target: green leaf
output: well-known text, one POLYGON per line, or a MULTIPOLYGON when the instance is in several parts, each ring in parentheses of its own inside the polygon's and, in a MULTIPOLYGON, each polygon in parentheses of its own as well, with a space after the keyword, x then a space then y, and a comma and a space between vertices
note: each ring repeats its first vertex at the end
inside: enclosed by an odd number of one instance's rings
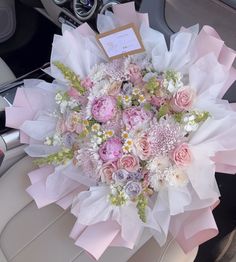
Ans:
POLYGON ((183 113, 181 112, 177 112, 179 113, 176 113, 173 115, 176 122, 181 123, 182 121, 183 113))
POLYGON ((169 106, 166 104, 162 105, 159 109, 159 110, 157 114, 158 119, 159 119, 164 116, 168 114, 169 110, 169 106))
POLYGON ((151 111, 152 107, 152 105, 148 103, 147 103, 143 105, 144 109, 148 111, 151 111))

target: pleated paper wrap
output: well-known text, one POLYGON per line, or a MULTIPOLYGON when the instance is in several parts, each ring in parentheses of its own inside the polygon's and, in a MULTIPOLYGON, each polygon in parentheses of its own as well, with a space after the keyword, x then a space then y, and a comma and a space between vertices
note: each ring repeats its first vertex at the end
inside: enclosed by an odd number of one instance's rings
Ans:
MULTIPOLYGON (((46 166, 33 171, 29 175, 31 186, 26 190, 34 199, 39 208, 55 202, 63 208, 67 208, 72 205, 72 213, 77 217, 77 221, 71 233, 71 237, 75 240, 75 244, 83 248, 97 260, 109 246, 121 246, 133 248, 145 227, 150 229, 157 242, 163 245, 169 232, 175 237, 185 253, 218 234, 218 230, 211 211, 218 204, 220 195, 215 178, 215 171, 232 174, 236 173, 236 120, 235 105, 221 99, 236 78, 236 72, 232 65, 236 54, 233 50, 225 46, 223 41, 213 28, 205 25, 198 34, 198 26, 183 28, 171 37, 169 50, 166 44, 163 34, 149 27, 147 14, 136 13, 133 2, 128 4, 114 5, 114 13, 108 12, 104 15, 98 15, 97 27, 101 33, 133 22, 139 29, 146 51, 150 55, 155 71, 161 71, 171 69, 189 75, 189 85, 196 90, 197 96, 194 107, 199 110, 207 109, 211 116, 192 136, 189 143, 193 154, 193 163, 186 169, 190 182, 184 187, 178 188, 170 187, 160 191, 155 199, 154 208, 147 208, 147 222, 143 223, 139 218, 135 209, 135 205, 131 204, 121 207, 111 206, 107 200, 107 187, 97 187, 77 168, 70 163, 64 166, 46 166)), ((6 126, 21 130, 21 142, 29 144, 25 151, 32 157, 42 157, 58 151, 58 147, 47 146, 43 144, 45 137, 53 134, 56 125, 55 118, 50 115, 57 107, 54 98, 58 90, 68 90, 67 82, 59 70, 53 65, 52 61, 59 61, 71 68, 74 72, 82 77, 87 76, 94 65, 102 62, 106 62, 106 58, 96 41, 95 34, 86 23, 75 29, 63 28, 63 36, 55 35, 53 43, 51 58, 51 67, 46 71, 55 78, 54 83, 50 84, 43 81, 33 80, 26 80, 24 88, 18 89, 16 95, 13 106, 6 109, 7 118, 6 126)))

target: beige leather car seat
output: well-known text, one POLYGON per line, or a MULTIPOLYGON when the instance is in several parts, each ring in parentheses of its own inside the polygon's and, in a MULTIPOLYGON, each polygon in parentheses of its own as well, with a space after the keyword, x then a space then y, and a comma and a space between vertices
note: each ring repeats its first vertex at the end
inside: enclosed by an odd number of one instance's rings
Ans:
POLYGON ((15 75, 13 73, 4 61, 0 58, 0 85, 7 82, 11 81, 15 79, 15 75))
MULTIPOLYGON (((74 245, 73 240, 69 239, 69 234, 75 221, 75 217, 71 214, 69 210, 65 211, 56 205, 51 205, 42 209, 38 209, 33 201, 25 191, 29 184, 27 173, 35 168, 30 157, 24 157, 23 146, 7 151, 3 144, 0 144, 5 152, 5 159, 2 166, 0 177, 0 262, 90 262, 94 261, 80 248, 74 245)), ((197 248, 188 254, 184 254, 176 242, 170 236, 164 247, 160 248, 147 230, 143 235, 138 245, 134 250, 130 250, 123 248, 109 248, 101 258, 99 262, 144 262, 193 262, 197 253, 197 248)), ((10 68, 4 68, 1 72, 7 72, 10 68)), ((10 79, 10 75, 4 79, 10 79)))

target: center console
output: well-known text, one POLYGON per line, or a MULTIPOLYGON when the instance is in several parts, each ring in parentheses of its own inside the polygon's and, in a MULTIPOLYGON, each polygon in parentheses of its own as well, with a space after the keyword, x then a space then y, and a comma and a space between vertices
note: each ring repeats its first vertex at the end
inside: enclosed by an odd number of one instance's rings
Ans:
MULTIPOLYGON (((77 27, 79 25, 84 22, 88 22, 93 25, 95 22, 96 18, 99 13, 105 13, 106 10, 111 10, 112 6, 116 4, 130 2, 126 0, 41 0, 42 3, 49 16, 53 21, 55 23, 59 26, 63 23, 67 24, 73 27, 77 27)), ((138 2, 140 1, 135 1, 138 2)))

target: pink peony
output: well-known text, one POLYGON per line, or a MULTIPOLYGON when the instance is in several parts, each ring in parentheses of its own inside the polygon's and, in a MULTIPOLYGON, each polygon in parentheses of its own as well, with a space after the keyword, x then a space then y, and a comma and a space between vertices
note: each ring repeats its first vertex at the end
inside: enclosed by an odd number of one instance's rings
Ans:
POLYGON ((139 161, 137 157, 133 155, 129 154, 128 155, 124 155, 119 159, 117 165, 118 163, 118 168, 123 169, 124 169, 129 172, 134 172, 138 171, 139 167, 140 167, 139 165, 139 161))
POLYGON ((128 129, 134 129, 134 128, 144 124, 149 121, 151 120, 152 116, 151 112, 146 110, 141 107, 131 107, 125 110, 124 110, 122 118, 124 123, 128 129))
POLYGON ((115 98, 114 98, 111 96, 104 96, 97 99, 93 102, 92 109, 92 114, 95 120, 104 123, 110 120, 115 116, 117 111, 116 102, 115 98))
POLYGON ((185 86, 181 88, 180 88, 174 96, 171 102, 172 109, 177 112, 180 112, 184 110, 189 110, 192 106, 195 97, 195 93, 193 89, 192 90, 189 86, 185 86))
POLYGON ((129 71, 130 81, 135 84, 139 84, 142 80, 142 76, 140 68, 136 65, 134 64, 130 64, 129 69, 129 71))
POLYGON ((99 153, 100 157, 104 162, 111 161, 115 161, 119 159, 122 155, 122 144, 120 139, 118 138, 110 138, 101 145, 99 149, 99 153))
POLYGON ((192 157, 191 152, 188 145, 189 144, 183 143, 176 148, 175 148, 172 154, 172 158, 176 165, 179 166, 186 166, 190 164, 192 160, 192 157))
POLYGON ((147 138, 147 136, 146 134, 142 134, 142 135, 137 137, 134 142, 135 147, 137 151, 137 153, 141 160, 146 160, 150 157, 151 153, 151 148, 147 138))
POLYGON ((81 81, 81 85, 87 89, 88 90, 92 88, 93 84, 93 83, 89 77, 87 77, 81 81))
POLYGON ((117 172, 117 167, 116 162, 109 161, 109 162, 104 163, 99 171, 99 174, 101 178, 101 181, 106 183, 109 184, 111 183, 113 174, 116 170, 117 172))

